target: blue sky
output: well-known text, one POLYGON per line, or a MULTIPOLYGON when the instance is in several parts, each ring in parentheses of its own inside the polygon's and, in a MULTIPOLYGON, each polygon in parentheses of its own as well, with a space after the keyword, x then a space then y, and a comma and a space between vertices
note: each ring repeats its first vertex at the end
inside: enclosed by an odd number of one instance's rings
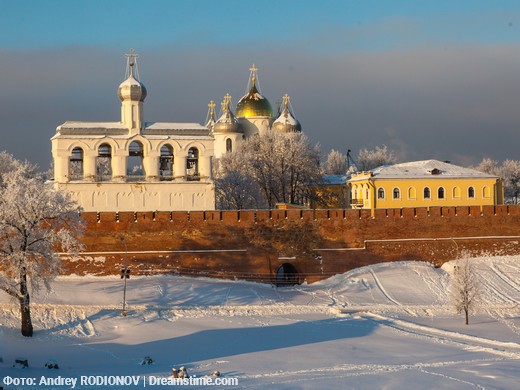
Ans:
MULTIPOLYGON (((329 50, 394 48, 411 45, 434 44, 513 42, 518 38, 513 27, 520 23, 520 5, 514 1, 384 1, 337 1, 325 0, 321 1, 269 0, 258 2, 232 1, 174 1, 170 0, 132 1, 72 1, 68 0, 26 1, 3 1, 3 11, 0 16, 3 34, 0 38, 0 45, 5 48, 23 48, 28 49, 77 45, 128 46, 129 40, 136 47, 172 45, 230 45, 247 43, 274 44, 278 41, 301 42, 322 36, 336 37, 335 46, 324 44, 329 50)), ((314 50, 324 49, 315 44, 314 50)))
POLYGON ((234 105, 244 92, 251 63, 258 65, 262 91, 273 104, 286 92, 291 95, 295 113, 312 142, 319 142, 325 155, 333 148, 344 151, 385 144, 399 154, 402 160, 439 158, 467 165, 486 157, 520 159, 516 146, 520 140, 520 4, 516 1, 290 1, 76 1, 0 1, 0 89, 0 126, 11 135, 0 140, 0 148, 46 166, 50 160, 50 139, 58 125, 68 120, 104 121, 118 120, 119 102, 114 93, 124 74, 124 54, 132 46, 139 54, 140 77, 150 91, 145 106, 145 120, 204 122, 208 100, 218 101, 229 91, 233 96, 234 105))

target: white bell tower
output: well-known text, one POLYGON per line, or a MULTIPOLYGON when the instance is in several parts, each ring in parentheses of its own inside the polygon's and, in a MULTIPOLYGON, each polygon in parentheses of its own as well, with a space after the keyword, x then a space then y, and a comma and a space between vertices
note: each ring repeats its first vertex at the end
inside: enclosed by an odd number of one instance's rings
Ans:
POLYGON ((129 129, 129 135, 134 135, 139 134, 144 125, 143 102, 147 95, 146 87, 139 81, 139 75, 137 67, 137 62, 138 54, 134 54, 133 49, 130 49, 130 54, 124 54, 127 59, 126 76, 126 80, 118 87, 118 96, 122 102, 121 111, 121 123, 129 129))

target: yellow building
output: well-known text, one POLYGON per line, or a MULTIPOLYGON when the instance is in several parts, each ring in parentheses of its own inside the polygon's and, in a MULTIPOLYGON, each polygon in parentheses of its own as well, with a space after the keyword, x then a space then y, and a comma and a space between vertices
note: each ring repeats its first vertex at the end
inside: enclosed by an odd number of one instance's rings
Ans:
POLYGON ((503 204, 503 187, 502 180, 498 177, 474 170, 435 160, 426 160, 379 167, 372 171, 353 174, 349 182, 352 208, 365 209, 372 209, 442 206, 474 206, 503 204))

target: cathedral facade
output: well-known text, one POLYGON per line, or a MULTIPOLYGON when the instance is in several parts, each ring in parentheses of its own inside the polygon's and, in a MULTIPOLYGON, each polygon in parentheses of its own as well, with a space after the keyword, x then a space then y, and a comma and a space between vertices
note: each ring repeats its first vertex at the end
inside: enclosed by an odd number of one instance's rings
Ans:
POLYGON ((56 134, 51 138, 55 188, 68 191, 85 212, 126 212, 194 210, 215 210, 215 192, 212 174, 212 160, 239 147, 242 140, 271 130, 283 132, 301 131, 301 126, 292 114, 288 95, 284 96, 283 103, 275 114, 269 101, 261 94, 257 85, 257 70, 253 65, 250 75, 248 91, 238 102, 235 113, 233 113, 230 94, 226 95, 221 105, 220 118, 215 119, 215 105, 210 102, 209 119, 205 126, 197 123, 162 122, 147 122, 144 118, 144 102, 148 92, 140 80, 137 67, 137 55, 132 52, 127 56, 126 79, 120 85, 117 92, 121 103, 121 122, 80 122, 68 121, 57 127, 56 134))
POLYGON ((234 114, 232 109, 231 96, 226 94, 221 104, 221 116, 216 120, 213 100, 209 105, 209 111, 206 126, 211 132, 215 140, 215 157, 218 158, 224 154, 233 151, 239 144, 243 140, 257 135, 261 136, 268 131, 273 131, 282 133, 295 132, 301 132, 301 125, 294 116, 290 103, 290 96, 286 94, 282 97, 282 101, 275 113, 269 100, 262 95, 258 83, 257 68, 253 65, 250 69, 250 75, 246 94, 239 99, 234 114))

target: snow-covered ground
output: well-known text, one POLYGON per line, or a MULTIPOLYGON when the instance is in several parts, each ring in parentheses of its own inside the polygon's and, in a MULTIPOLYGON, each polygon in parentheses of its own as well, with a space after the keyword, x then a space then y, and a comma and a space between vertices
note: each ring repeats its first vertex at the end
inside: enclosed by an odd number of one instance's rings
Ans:
POLYGON ((27 388, 70 388, 64 385, 48 386, 39 384, 42 377, 78 378, 75 389, 102 389, 115 387, 80 385, 80 377, 139 375, 138 386, 120 386, 115 388, 166 387, 145 382, 144 378, 168 377, 172 367, 186 366, 189 374, 201 377, 218 370, 224 378, 238 378, 238 388, 315 389, 353 388, 358 389, 474 389, 516 389, 520 377, 520 257, 473 258, 482 279, 481 307, 465 327, 462 316, 454 314, 449 304, 448 285, 452 262, 437 270, 426 263, 410 262, 390 263, 361 268, 315 284, 283 288, 254 283, 178 277, 136 277, 129 280, 127 292, 128 316, 121 316, 123 281, 117 277, 60 277, 53 283, 53 292, 32 296, 35 337, 28 339, 20 336, 18 308, 5 293, 0 296, 0 378, 36 378, 36 386, 3 385, 4 389, 27 388), (30 361, 28 369, 12 368, 17 357, 25 357, 30 361), (60 370, 49 370, 43 366, 50 358, 59 364, 60 370), (140 365, 146 355, 155 360, 153 365, 140 365))

